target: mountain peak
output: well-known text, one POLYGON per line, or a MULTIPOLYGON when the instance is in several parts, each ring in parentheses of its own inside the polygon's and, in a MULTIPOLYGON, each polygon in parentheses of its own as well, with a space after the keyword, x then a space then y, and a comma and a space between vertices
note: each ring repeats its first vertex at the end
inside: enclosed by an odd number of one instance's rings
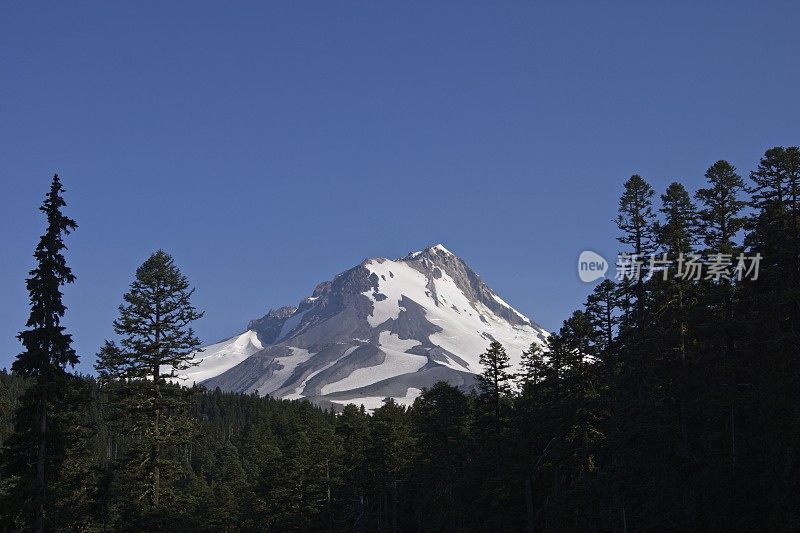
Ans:
POLYGON ((380 406, 387 396, 407 405, 425 388, 443 380, 460 387, 471 388, 480 369, 479 356, 493 340, 506 346, 513 365, 519 364, 521 353, 533 343, 543 343, 548 333, 506 303, 462 260, 440 243, 395 260, 379 257, 369 259, 321 284, 296 307, 282 308, 248 324, 256 341, 239 348, 248 338, 230 340, 197 355, 202 362, 198 370, 209 368, 203 385, 241 392, 255 391, 287 399, 307 398, 323 406, 341 406, 347 403, 363 404, 369 408, 380 406))
POLYGON ((457 257, 456 255, 446 248, 443 244, 440 243, 421 250, 408 253, 408 254, 399 260, 411 260, 416 259, 423 255, 430 256, 434 256, 438 253, 442 253, 450 256, 457 257))

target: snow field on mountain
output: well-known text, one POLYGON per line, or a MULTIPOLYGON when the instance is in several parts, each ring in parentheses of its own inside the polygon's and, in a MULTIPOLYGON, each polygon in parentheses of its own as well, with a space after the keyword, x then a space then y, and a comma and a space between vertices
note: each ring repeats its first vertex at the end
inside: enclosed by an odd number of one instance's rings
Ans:
MULTIPOLYGON (((373 289, 363 293, 373 301, 374 309, 368 321, 374 328, 389 319, 397 319, 400 311, 399 303, 404 296, 416 302, 425 310, 427 320, 444 330, 429 336, 430 341, 459 357, 467 363, 467 367, 449 358, 443 364, 457 370, 465 370, 475 373, 480 373, 479 355, 487 350, 492 338, 502 343, 514 365, 519 365, 522 351, 528 349, 531 338, 537 334, 531 326, 513 326, 479 302, 471 302, 448 274, 442 271, 441 277, 432 280, 436 299, 427 288, 429 278, 404 262, 386 260, 367 262, 366 268, 377 275, 379 280, 377 292, 388 297, 382 300, 375 298, 373 289), (482 315, 486 321, 481 320, 482 315)), ((509 305, 497 297, 498 302, 515 312, 509 305)))
POLYGON ((294 400, 303 398, 302 392, 308 381, 318 374, 330 368, 349 355, 359 347, 357 345, 349 348, 338 358, 324 365, 320 368, 312 372, 302 380, 300 384, 290 393, 284 397, 285 399, 294 400))
POLYGON ((193 361, 200 361, 199 365, 190 368, 180 374, 183 384, 188 385, 199 383, 208 378, 218 375, 235 366, 255 353, 264 348, 254 331, 246 331, 240 335, 206 347, 200 352, 194 352, 193 361))
POLYGON ((384 361, 378 365, 356 369, 344 379, 327 384, 320 390, 322 394, 344 391, 369 385, 398 375, 415 372, 422 368, 427 362, 427 357, 406 353, 404 351, 421 343, 414 340, 402 340, 394 334, 385 331, 380 333, 379 347, 385 355, 384 361))
POLYGON ((297 366, 306 361, 313 355, 307 350, 299 348, 287 346, 292 353, 288 356, 276 357, 271 366, 273 367, 273 374, 267 380, 260 384, 258 388, 259 394, 265 395, 273 392, 281 387, 292 374, 297 366), (275 366, 280 364, 281 368, 275 366))
POLYGON ((403 262, 387 260, 381 261, 373 260, 366 263, 365 267, 371 272, 377 275, 379 285, 378 292, 386 296, 386 299, 378 300, 374 297, 374 290, 363 293, 373 301, 373 313, 367 319, 370 326, 375 327, 390 319, 397 319, 400 312, 398 302, 405 296, 424 306, 424 301, 429 298, 426 294, 426 286, 427 279, 423 274, 403 262))
MULTIPOLYGON (((334 400, 331 402, 343 406, 349 404, 364 405, 365 410, 373 410, 381 407, 384 403, 385 397, 371 396, 350 400, 334 400)), ((392 397, 399 405, 410 406, 421 393, 421 389, 411 387, 406 390, 406 395, 402 397, 392 397)))

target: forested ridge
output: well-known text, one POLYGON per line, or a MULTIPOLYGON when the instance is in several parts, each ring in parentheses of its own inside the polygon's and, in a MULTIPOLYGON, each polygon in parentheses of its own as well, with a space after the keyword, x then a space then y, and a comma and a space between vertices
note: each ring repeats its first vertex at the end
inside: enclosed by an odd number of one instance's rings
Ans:
POLYGON ((192 306, 192 288, 168 254, 159 250, 140 266, 113 322, 116 336, 97 349, 96 376, 79 376, 68 371, 78 359, 59 320, 64 314, 60 287, 75 280, 63 259, 64 238, 78 226, 62 214, 64 189, 56 176, 42 208, 49 226, 36 251, 37 268, 28 280, 32 315, 20 338, 24 348, 11 370, 0 373, 0 529, 10 531, 777 531, 800 531, 800 148, 770 148, 746 178, 724 160, 708 167, 705 186, 693 192, 676 182, 659 194, 638 174, 625 181, 616 219, 621 253, 635 261, 643 276, 603 280, 542 348, 535 344, 523 356, 522 369, 512 369, 502 345, 488 345, 475 390, 463 391, 442 382, 424 391, 409 409, 388 400, 372 413, 351 404, 334 413, 308 403, 183 387, 173 381, 200 343, 190 325, 203 314, 192 306), (703 273, 688 270, 691 259, 702 258, 703 273), (741 257, 751 258, 746 270, 737 270, 741 257))

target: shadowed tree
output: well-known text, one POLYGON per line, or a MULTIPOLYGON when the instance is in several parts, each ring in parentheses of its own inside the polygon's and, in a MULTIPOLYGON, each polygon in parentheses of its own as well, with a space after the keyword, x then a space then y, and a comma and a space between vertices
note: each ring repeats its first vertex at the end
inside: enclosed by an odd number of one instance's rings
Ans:
POLYGON ((76 365, 79 359, 71 345, 71 335, 67 334, 61 322, 66 310, 62 297, 61 287, 76 280, 62 253, 67 249, 62 238, 77 228, 76 222, 61 213, 66 204, 62 196, 64 191, 59 176, 54 174, 50 189, 40 209, 47 217, 47 230, 40 240, 34 254, 37 263, 26 283, 30 298, 30 315, 26 325, 27 329, 17 336, 26 350, 18 355, 12 366, 14 374, 34 379, 34 385, 25 395, 16 421, 18 433, 28 433, 35 436, 35 441, 30 444, 36 449, 35 468, 33 472, 23 473, 33 479, 32 491, 34 516, 33 528, 41 532, 45 527, 45 510, 47 494, 47 472, 51 454, 48 445, 52 430, 50 424, 55 414, 51 411, 61 392, 57 388, 64 385, 65 365, 76 365))
MULTIPOLYGON (((654 228, 655 216, 652 206, 652 199, 654 191, 648 182, 638 175, 634 175, 625 182, 623 193, 620 197, 618 215, 616 223, 621 233, 617 240, 629 248, 623 252, 629 253, 641 260, 647 255, 655 252, 655 233, 654 228)), ((642 320, 645 303, 645 290, 642 276, 638 276, 633 282, 635 288, 637 320, 642 320)), ((623 289, 627 290, 631 280, 623 279, 623 289)))
MULTIPOLYGON (((742 249, 735 242, 737 234, 744 228, 745 219, 741 213, 747 203, 738 198, 745 188, 743 180, 736 172, 735 168, 726 161, 720 160, 708 169, 705 176, 709 186, 698 190, 695 196, 700 203, 699 217, 700 221, 700 232, 709 254, 721 254, 733 256, 742 249)), ((721 382, 720 400, 727 405, 728 415, 729 461, 732 466, 737 462, 736 423, 736 384, 734 354, 733 290, 730 279, 724 277, 716 283, 712 282, 708 285, 707 304, 711 312, 707 314, 709 331, 713 345, 715 337, 719 337, 721 382)))
POLYGON ((416 459, 413 474, 417 504, 419 508, 417 529, 421 530, 440 531, 463 531, 466 525, 465 518, 468 513, 465 506, 468 496, 465 479, 468 455, 470 409, 467 398, 461 391, 444 381, 440 381, 422 393, 415 401, 410 412, 412 422, 418 437, 416 459))
POLYGON ((479 361, 484 370, 477 378, 478 387, 482 394, 488 398, 490 402, 495 415, 495 423, 499 425, 501 417, 501 399, 511 393, 511 382, 514 376, 510 371, 511 364, 504 348, 499 342, 493 341, 487 351, 480 355, 479 361))
POLYGON ((665 193, 661 195, 662 206, 659 210, 666 220, 662 223, 656 223, 655 230, 658 245, 671 259, 682 253, 689 253, 696 240, 697 218, 697 211, 688 192, 681 183, 673 182, 668 187, 665 193))
POLYGON ((544 347, 539 342, 532 342, 527 351, 523 351, 520 364, 520 371, 515 377, 516 382, 520 391, 524 391, 525 387, 531 387, 533 391, 544 379, 546 375, 547 367, 544 356, 544 347))
POLYGON ((186 370, 193 366, 192 354, 201 344, 190 324, 203 316, 190 302, 194 290, 168 254, 159 249, 140 266, 119 310, 120 316, 114 323, 114 329, 120 337, 119 345, 107 343, 98 356, 97 368, 103 379, 117 382, 121 389, 116 397, 133 420, 134 431, 139 435, 137 464, 141 466, 140 481, 144 481, 152 512, 160 507, 162 469, 166 466, 163 447, 176 446, 187 441, 192 432, 185 414, 189 392, 173 383, 186 370))

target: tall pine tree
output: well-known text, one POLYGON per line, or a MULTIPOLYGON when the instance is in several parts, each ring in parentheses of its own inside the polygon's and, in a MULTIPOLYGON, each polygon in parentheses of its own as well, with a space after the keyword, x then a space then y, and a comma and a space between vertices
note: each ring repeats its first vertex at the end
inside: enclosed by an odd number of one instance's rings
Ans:
MULTIPOLYGON (((744 226, 745 220, 741 213, 746 204, 739 196, 745 189, 744 182, 730 163, 720 159, 706 171, 707 188, 698 189, 696 196, 700 204, 699 214, 701 235, 710 255, 722 254, 733 258, 741 249, 736 242, 737 236, 744 226)), ((728 412, 727 432, 729 443, 729 464, 735 465, 737 459, 736 426, 736 385, 734 344, 735 328, 733 313, 733 289, 730 279, 723 277, 717 282, 707 283, 708 294, 707 304, 711 311, 707 316, 707 330, 709 334, 709 351, 719 353, 720 387, 720 399, 728 412)))
POLYGON ((190 301, 194 291, 167 252, 158 250, 140 266, 119 310, 120 316, 114 323, 114 329, 120 337, 119 346, 108 344, 99 353, 97 367, 103 379, 116 381, 123 389, 116 397, 124 406, 133 420, 134 431, 139 435, 138 445, 132 451, 135 458, 130 464, 141 466, 141 471, 134 475, 143 486, 149 502, 150 512, 157 512, 161 506, 162 484, 162 471, 173 467, 164 449, 185 443, 192 434, 186 415, 189 392, 174 383, 184 371, 193 366, 192 354, 201 345, 190 324, 202 317, 190 301))
MULTIPOLYGON (((652 202, 654 191, 650 184, 639 175, 633 175, 624 183, 624 191, 620 198, 618 216, 615 222, 621 233, 617 240, 628 248, 622 252, 631 254, 635 260, 644 261, 645 256, 654 252, 655 248, 655 215, 653 211, 652 202)), ((631 283, 634 287, 633 293, 636 299, 637 320, 642 321, 645 304, 645 291, 643 276, 637 276, 635 280, 622 279, 622 290, 628 293, 631 283)), ((625 298, 631 298, 629 292, 625 298)))
POLYGON ((61 322, 66 310, 61 289, 65 284, 75 282, 75 277, 66 262, 63 253, 67 248, 62 238, 78 227, 75 221, 64 215, 61 209, 66 206, 63 196, 64 190, 58 174, 52 177, 51 187, 40 209, 47 217, 47 230, 40 240, 34 254, 37 265, 30 273, 26 283, 30 298, 30 315, 26 325, 27 329, 17 336, 26 350, 18 355, 12 366, 14 374, 35 379, 35 384, 25 395, 17 417, 17 433, 28 433, 36 439, 31 444, 36 451, 34 471, 22 474, 31 478, 34 519, 32 525, 36 531, 42 531, 46 526, 45 514, 50 456, 49 439, 53 431, 51 423, 58 413, 51 412, 61 393, 57 388, 64 383, 65 366, 78 364, 78 357, 71 345, 71 335, 67 334, 61 322))
POLYGON ((498 423, 501 415, 501 399, 509 394, 511 390, 511 382, 514 376, 510 371, 511 364, 504 348, 499 342, 493 341, 487 351, 480 355, 479 362, 484 369, 477 379, 478 387, 482 394, 489 398, 498 423))

